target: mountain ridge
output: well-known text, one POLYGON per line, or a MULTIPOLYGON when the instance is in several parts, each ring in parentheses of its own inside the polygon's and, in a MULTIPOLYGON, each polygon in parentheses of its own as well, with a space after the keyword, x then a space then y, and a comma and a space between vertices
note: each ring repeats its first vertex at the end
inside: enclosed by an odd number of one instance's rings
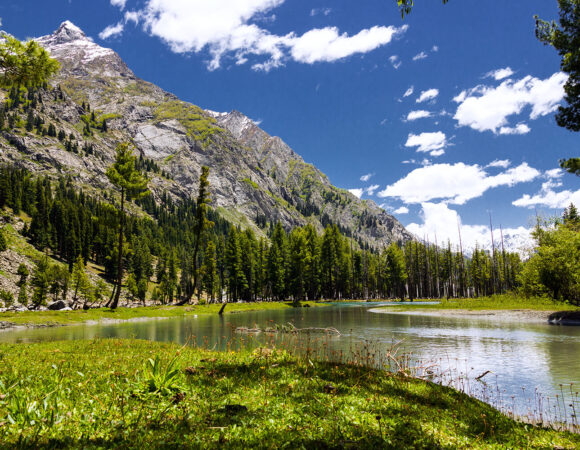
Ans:
POLYGON ((78 156, 65 151, 59 142, 44 136, 4 136, 2 159, 37 171, 72 175, 82 183, 102 190, 109 185, 103 173, 112 160, 117 142, 132 141, 143 157, 153 160, 171 177, 153 176, 150 184, 157 199, 165 190, 178 199, 195 196, 202 164, 210 167, 210 189, 213 207, 234 223, 261 232, 259 223, 281 221, 286 229, 312 222, 319 230, 330 224, 337 224, 344 233, 365 245, 380 248, 394 241, 402 243, 414 238, 398 221, 370 200, 361 200, 344 190, 333 186, 327 176, 303 159, 279 137, 269 135, 241 112, 216 113, 183 101, 153 84, 138 78, 115 51, 96 45, 84 32, 69 21, 65 21, 54 33, 37 39, 63 66, 54 80, 64 91, 63 101, 43 103, 46 121, 52 120, 77 142, 90 142, 95 148, 94 155, 78 156), (108 132, 84 136, 81 130, 87 113, 80 104, 89 104, 96 119, 107 121, 108 132))

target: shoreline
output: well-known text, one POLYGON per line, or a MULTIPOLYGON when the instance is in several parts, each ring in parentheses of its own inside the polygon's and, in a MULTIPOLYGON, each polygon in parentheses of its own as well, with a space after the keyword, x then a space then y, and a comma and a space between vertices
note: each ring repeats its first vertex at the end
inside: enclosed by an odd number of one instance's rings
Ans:
MULTIPOLYGON (((85 311, 81 310, 65 311, 28 311, 17 313, 10 313, 9 317, 3 318, 4 313, 0 313, 0 333, 20 329, 47 328, 80 325, 92 325, 136 322, 154 320, 161 320, 178 317, 193 317, 217 314, 223 304, 212 304, 210 305, 192 305, 180 307, 172 305, 132 308, 119 308, 113 311, 105 308, 101 308, 85 311), (117 314, 121 317, 105 317, 112 314, 117 314)), ((294 306, 287 302, 247 302, 245 303, 227 303, 228 306, 224 312, 225 315, 247 312, 254 312, 266 310, 278 310, 294 306)), ((327 305, 311 302, 302 302, 302 307, 323 307, 327 305)))
POLYGON ((420 316, 442 317, 463 318, 469 318, 498 321, 513 321, 530 323, 559 324, 580 324, 578 321, 559 321, 551 322, 550 317, 560 311, 554 310, 511 309, 494 309, 481 310, 459 309, 424 309, 418 310, 400 309, 397 307, 370 308, 368 312, 383 314, 415 315, 420 316))

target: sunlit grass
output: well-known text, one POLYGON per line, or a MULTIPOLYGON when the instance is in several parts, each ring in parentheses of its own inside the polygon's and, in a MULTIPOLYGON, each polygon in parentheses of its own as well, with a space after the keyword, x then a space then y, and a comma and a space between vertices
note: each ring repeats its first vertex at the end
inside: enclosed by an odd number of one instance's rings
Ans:
POLYGON ((580 436, 541 429, 515 422, 483 403, 457 391, 427 382, 402 377, 360 366, 313 361, 307 357, 295 357, 282 350, 263 349, 216 353, 177 345, 134 340, 96 340, 4 345, 0 345, 0 440, 4 447, 98 447, 153 448, 165 447, 306 448, 350 447, 361 448, 579 448, 580 436))
MULTIPOLYGON (((113 310, 106 308, 100 308, 87 310, 61 311, 38 311, 8 312, 0 313, 0 321, 10 322, 19 325, 32 324, 63 325, 108 319, 119 320, 128 320, 142 318, 173 317, 212 314, 217 314, 223 304, 210 304, 208 305, 174 306, 152 306, 133 308, 120 308, 113 310)), ((224 314, 240 312, 283 309, 292 307, 291 302, 253 302, 249 303, 231 303, 226 306, 224 314)), ((324 306, 311 302, 302 302, 302 306, 324 306)))

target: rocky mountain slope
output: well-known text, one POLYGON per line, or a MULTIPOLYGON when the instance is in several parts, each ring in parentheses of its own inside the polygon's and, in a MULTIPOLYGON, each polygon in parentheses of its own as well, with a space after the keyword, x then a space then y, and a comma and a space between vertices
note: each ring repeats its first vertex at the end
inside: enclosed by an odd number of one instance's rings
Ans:
MULTIPOLYGON (((279 138, 270 136, 241 112, 215 113, 182 101, 152 84, 138 78, 114 51, 97 45, 73 24, 66 21, 51 35, 37 39, 61 64, 63 68, 51 84, 59 89, 47 90, 42 95, 41 119, 66 135, 65 140, 32 132, 4 132, 0 138, 0 162, 7 162, 27 168, 36 173, 68 174, 87 190, 98 193, 110 187, 104 174, 107 166, 112 162, 117 142, 132 141, 143 157, 154 161, 161 169, 160 173, 150 174, 152 191, 157 198, 165 191, 177 199, 195 195, 202 164, 209 166, 212 204, 226 219, 245 227, 253 227, 259 234, 267 223, 280 220, 286 228, 311 222, 320 230, 329 223, 337 224, 343 233, 373 247, 381 247, 393 241, 403 242, 413 238, 398 221, 371 201, 358 199, 347 191, 334 187, 323 173, 306 162, 279 138), (80 151, 67 151, 66 140, 76 143, 80 151), (107 131, 102 131, 100 125, 106 121, 107 131)), ((8 96, 8 92, 0 90, 0 101, 8 96)))

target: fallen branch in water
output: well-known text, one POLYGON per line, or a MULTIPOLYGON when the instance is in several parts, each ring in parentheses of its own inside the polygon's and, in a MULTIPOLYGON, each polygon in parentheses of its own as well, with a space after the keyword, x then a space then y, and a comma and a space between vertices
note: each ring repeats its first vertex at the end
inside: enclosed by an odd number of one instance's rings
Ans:
POLYGON ((245 327, 237 327, 234 332, 243 333, 258 333, 262 332, 269 333, 286 333, 290 334, 307 333, 318 333, 331 334, 340 336, 341 334, 337 329, 333 327, 323 328, 314 327, 300 328, 295 327, 293 324, 289 323, 288 325, 279 325, 277 324, 272 327, 268 327, 263 329, 258 327, 251 328, 245 327))

